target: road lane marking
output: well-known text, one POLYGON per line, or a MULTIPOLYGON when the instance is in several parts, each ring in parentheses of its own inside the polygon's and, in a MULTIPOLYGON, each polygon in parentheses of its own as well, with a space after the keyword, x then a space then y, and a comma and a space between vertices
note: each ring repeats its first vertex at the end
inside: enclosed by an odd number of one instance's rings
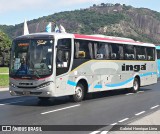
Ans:
POLYGON ((136 93, 143 93, 145 91, 139 91, 136 93))
POLYGON ((145 111, 141 111, 143 112, 140 112, 134 115, 136 115, 137 116, 142 114, 146 112, 145 111))
POLYGON ((121 122, 120 123, 125 121, 129 119, 130 118, 127 118, 123 119, 117 122, 121 122))
POLYGON ((96 134, 102 131, 94 131, 89 134, 96 134))
POLYGON ((117 123, 112 123, 114 124, 109 124, 112 126, 117 125, 117 123))
POLYGON ((103 131, 99 134, 107 134, 109 132, 107 131, 103 131))
POLYGON ((42 114, 44 115, 45 114, 51 113, 64 110, 67 109, 68 109, 80 106, 80 104, 75 105, 71 106, 58 109, 54 110, 41 113, 42 114))
POLYGON ((152 107, 149 109, 154 109, 160 106, 158 105, 152 107))
POLYGON ((129 93, 125 95, 131 95, 135 93, 129 93))
POLYGON ((17 101, 15 102, 5 103, 1 103, 0 106, 6 105, 13 104, 21 102, 25 102, 23 101, 17 101))

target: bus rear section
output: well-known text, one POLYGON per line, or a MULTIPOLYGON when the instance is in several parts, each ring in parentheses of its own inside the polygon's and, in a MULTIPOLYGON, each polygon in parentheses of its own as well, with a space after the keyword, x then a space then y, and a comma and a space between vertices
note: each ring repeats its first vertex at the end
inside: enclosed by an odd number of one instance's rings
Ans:
POLYGON ((160 79, 160 46, 156 46, 157 56, 157 63, 158 69, 157 70, 158 76, 160 79))

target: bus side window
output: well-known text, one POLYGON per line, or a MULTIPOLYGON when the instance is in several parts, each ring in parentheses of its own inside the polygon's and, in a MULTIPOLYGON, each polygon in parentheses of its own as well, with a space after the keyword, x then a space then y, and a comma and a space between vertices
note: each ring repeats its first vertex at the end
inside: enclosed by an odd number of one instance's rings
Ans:
POLYGON ((151 47, 147 47, 146 49, 147 55, 147 60, 151 60, 149 61, 155 60, 155 49, 151 47))
POLYGON ((94 45, 96 46, 95 48, 96 50, 97 48, 96 53, 95 56, 96 54, 96 59, 108 59, 109 57, 109 49, 108 44, 104 43, 98 43, 94 45))
POLYGON ((94 46, 93 42, 89 42, 88 44, 90 57, 92 59, 94 59, 94 55, 93 48, 94 48, 93 44, 94 46))
POLYGON ((93 48, 91 43, 90 43, 87 41, 76 40, 75 45, 75 58, 78 59, 92 59, 93 57, 93 49, 91 48, 93 48))
POLYGON ((116 60, 124 59, 123 58, 123 46, 118 44, 111 44, 111 59, 116 60))
POLYGON ((134 60, 135 58, 134 46, 132 45, 124 45, 124 52, 125 60, 134 60))
POLYGON ((141 46, 136 46, 136 59, 139 60, 146 60, 146 54, 145 47, 141 46))

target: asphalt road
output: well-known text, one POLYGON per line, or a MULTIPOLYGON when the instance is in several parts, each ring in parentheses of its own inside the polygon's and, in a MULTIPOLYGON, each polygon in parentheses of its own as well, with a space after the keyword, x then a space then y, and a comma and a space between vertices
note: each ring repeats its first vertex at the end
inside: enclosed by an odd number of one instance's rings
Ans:
MULTIPOLYGON (((135 94, 131 94, 126 90, 109 91, 100 93, 93 94, 93 98, 84 101, 79 103, 74 103, 68 98, 70 97, 53 98, 48 101, 44 102, 40 101, 35 97, 13 97, 6 91, 0 92, 0 125, 72 125, 70 127, 74 129, 77 127, 73 125, 96 125, 89 130, 91 131, 79 131, 73 132, 69 131, 64 133, 89 134, 96 134, 96 130, 100 129, 103 127, 108 125, 127 124, 140 118, 159 109, 160 101, 160 80, 157 84, 141 88, 140 92, 135 94)), ((88 129, 87 126, 79 126, 84 130, 88 129)), ((64 126, 60 126, 60 130, 65 130, 64 126)), ((53 131, 52 134, 57 133, 63 133, 65 132, 59 132, 53 131)))

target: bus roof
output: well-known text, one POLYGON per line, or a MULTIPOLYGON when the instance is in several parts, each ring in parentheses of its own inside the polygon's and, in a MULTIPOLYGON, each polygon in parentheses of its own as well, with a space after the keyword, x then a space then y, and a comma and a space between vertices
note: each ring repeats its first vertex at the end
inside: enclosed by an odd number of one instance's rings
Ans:
POLYGON ((92 40, 97 41, 103 41, 111 43, 127 44, 136 45, 146 46, 155 47, 155 45, 150 43, 145 43, 137 41, 132 40, 134 39, 126 38, 119 37, 109 36, 101 36, 97 35, 99 36, 95 35, 86 35, 78 34, 74 34, 75 38, 78 39, 92 40))
POLYGON ((44 32, 40 33, 36 33, 25 35, 20 36, 14 39, 34 38, 43 37, 49 37, 64 38, 68 38, 81 39, 88 40, 97 41, 106 42, 113 43, 126 44, 137 45, 146 46, 155 47, 155 45, 150 43, 145 43, 133 40, 134 39, 119 37, 110 36, 100 35, 90 35, 78 34, 62 33, 57 33, 53 32, 49 33, 47 32, 44 32))

